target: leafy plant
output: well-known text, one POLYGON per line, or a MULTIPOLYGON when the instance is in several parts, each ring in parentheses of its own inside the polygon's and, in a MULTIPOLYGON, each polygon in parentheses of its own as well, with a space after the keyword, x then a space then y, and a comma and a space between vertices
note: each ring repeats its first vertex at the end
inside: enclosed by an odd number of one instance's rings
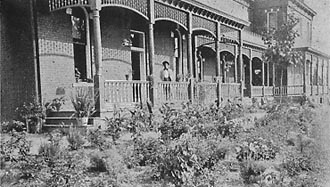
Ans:
POLYGON ((110 147, 109 145, 110 145, 108 141, 107 140, 106 133, 99 128, 95 129, 92 129, 88 131, 87 138, 88 140, 91 144, 91 146, 96 147, 101 151, 102 151, 110 147))
POLYGON ((21 132, 25 130, 26 129, 26 125, 23 122, 14 120, 10 122, 2 122, 1 125, 1 132, 5 132, 6 133, 10 132, 14 130, 17 132, 21 132))
POLYGON ((105 131, 106 135, 111 136, 114 143, 120 138, 120 134, 125 126, 126 120, 124 116, 123 117, 120 110, 115 110, 112 117, 110 118, 105 118, 106 124, 107 122, 107 127, 105 131))
MULTIPOLYGON (((93 114, 95 113, 95 98, 93 98, 93 94, 88 91, 89 90, 82 88, 78 88, 80 89, 77 89, 75 94, 72 96, 71 97, 71 101, 74 107, 75 111, 75 116, 78 118, 85 117, 89 117, 93 114)), ((96 95, 95 97, 97 97, 96 95)))
POLYGON ((60 111, 61 108, 64 103, 65 105, 65 100, 63 95, 62 97, 56 98, 55 97, 52 101, 45 104, 47 110, 50 111, 58 111, 56 112, 60 111))
POLYGON ((82 135, 78 128, 77 128, 70 126, 69 133, 67 137, 67 140, 69 144, 70 149, 73 150, 77 150, 81 148, 85 143, 85 139, 83 135, 82 137, 82 135))

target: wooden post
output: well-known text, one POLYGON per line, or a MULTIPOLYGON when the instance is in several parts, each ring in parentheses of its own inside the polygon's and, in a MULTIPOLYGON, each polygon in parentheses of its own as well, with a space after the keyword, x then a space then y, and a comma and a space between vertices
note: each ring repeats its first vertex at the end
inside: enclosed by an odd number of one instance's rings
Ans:
POLYGON ((306 80, 307 74, 306 76, 307 72, 306 59, 306 55, 304 52, 303 61, 304 61, 303 66, 303 94, 307 95, 307 82, 306 84, 307 78, 306 80))
POLYGON ((238 53, 239 57, 240 69, 240 79, 241 87, 240 91, 241 97, 242 99, 244 95, 244 88, 245 84, 244 86, 243 70, 243 58, 242 53, 243 43, 242 34, 242 30, 240 30, 239 33, 239 44, 238 53))
POLYGON ((319 95, 319 58, 317 57, 316 72, 316 77, 317 91, 317 95, 319 95))
POLYGON ((151 84, 150 89, 150 98, 153 105, 154 106, 155 106, 157 98, 157 82, 155 77, 154 66, 155 65, 154 58, 155 51, 154 38, 154 25, 155 21, 154 16, 154 0, 149 0, 149 18, 148 31, 149 41, 148 39, 149 45, 148 49, 149 55, 149 72, 151 84))
POLYGON ((253 95, 253 88, 252 90, 253 86, 252 81, 253 77, 252 66, 252 49, 250 49, 250 55, 249 64, 250 78, 249 76, 250 80, 250 95, 251 99, 253 95))
POLYGON ((262 95, 264 98, 265 94, 265 90, 264 92, 265 88, 265 62, 262 62, 262 95))
POLYGON ((220 75, 221 69, 220 49, 220 43, 221 31, 220 29, 221 25, 218 21, 217 24, 217 29, 215 41, 216 55, 217 68, 216 71, 217 93, 217 97, 219 106, 220 105, 221 99, 221 79, 220 75))
POLYGON ((188 16, 188 33, 187 40, 188 56, 189 72, 190 78, 189 76, 190 84, 190 88, 189 92, 190 92, 189 96, 190 98, 190 102, 193 103, 194 101, 194 88, 193 71, 193 62, 192 54, 193 56, 192 49, 193 51, 192 46, 192 13, 189 13, 188 16))
POLYGON ((104 100, 103 102, 104 96, 104 82, 102 76, 102 53, 101 34, 100 21, 100 17, 99 13, 101 9, 101 0, 92 0, 91 3, 92 16, 93 20, 94 42, 94 49, 95 63, 96 71, 95 69, 94 84, 94 93, 96 97, 97 95, 96 102, 96 110, 100 118, 102 115, 104 100))
POLYGON ((238 80, 238 73, 237 60, 238 48, 235 44, 234 49, 235 49, 234 52, 235 53, 234 56, 234 82, 236 83, 240 82, 238 80))

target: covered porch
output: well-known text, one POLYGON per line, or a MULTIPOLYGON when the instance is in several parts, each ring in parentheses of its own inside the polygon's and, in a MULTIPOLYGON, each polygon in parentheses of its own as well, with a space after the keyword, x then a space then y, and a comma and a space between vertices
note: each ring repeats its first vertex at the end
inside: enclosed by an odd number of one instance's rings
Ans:
MULTIPOLYGON (((133 1, 124 0, 120 1, 102 0, 77 1, 49 0, 50 16, 58 14, 69 17, 71 22, 73 41, 67 45, 73 51, 69 55, 73 58, 74 80, 72 84, 73 90, 82 86, 87 86, 99 95, 97 108, 100 114, 112 111, 114 107, 129 107, 139 104, 149 102, 155 106, 165 103, 176 103, 187 102, 208 104, 231 97, 241 97, 242 67, 241 30, 246 23, 244 21, 228 18, 220 12, 213 12, 204 7, 182 1, 153 0, 133 1), (159 73, 162 69, 162 61, 168 61, 176 79, 168 83, 160 80, 159 73), (231 56, 223 55, 222 51, 230 51, 231 56), (233 64, 227 71, 228 62, 233 64)), ((45 34, 45 38, 39 38, 39 44, 49 45, 49 36, 45 34)))

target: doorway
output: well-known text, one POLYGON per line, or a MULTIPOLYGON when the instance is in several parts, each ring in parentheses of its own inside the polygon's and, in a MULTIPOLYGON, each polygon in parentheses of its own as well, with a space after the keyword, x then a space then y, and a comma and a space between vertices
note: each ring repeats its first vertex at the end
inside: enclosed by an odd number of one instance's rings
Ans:
POLYGON ((131 54, 132 71, 132 80, 141 80, 141 52, 136 51, 132 51, 131 54))

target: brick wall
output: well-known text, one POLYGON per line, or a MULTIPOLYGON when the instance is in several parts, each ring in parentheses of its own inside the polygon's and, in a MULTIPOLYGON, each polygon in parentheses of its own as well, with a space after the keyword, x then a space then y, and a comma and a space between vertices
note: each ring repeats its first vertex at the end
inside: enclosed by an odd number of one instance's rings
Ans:
POLYGON ((60 96, 66 95, 66 100, 70 98, 72 86, 75 81, 74 72, 74 67, 73 48, 72 39, 71 20, 70 16, 65 13, 65 11, 57 11, 50 13, 45 13, 39 12, 38 17, 38 35, 40 68, 41 90, 42 98, 43 102, 48 102, 55 98, 62 97, 60 96), (63 90, 64 89, 65 93, 58 90, 63 90))
POLYGON ((131 74, 132 69, 131 60, 131 52, 129 47, 122 46, 122 40, 130 37, 130 32, 129 25, 126 25, 122 22, 126 21, 122 17, 118 16, 117 12, 112 12, 106 9, 101 13, 101 25, 103 56, 102 54, 103 66, 103 73, 104 79, 109 80, 126 80, 125 74, 131 74))
POLYGON ((31 20, 30 1, 22 0, 8 0, 2 2, 3 8, 1 23, 1 73, 1 121, 12 119, 16 117, 15 109, 20 106, 25 102, 29 102, 33 100, 33 96, 36 95, 35 73, 34 64, 32 32, 31 20))

